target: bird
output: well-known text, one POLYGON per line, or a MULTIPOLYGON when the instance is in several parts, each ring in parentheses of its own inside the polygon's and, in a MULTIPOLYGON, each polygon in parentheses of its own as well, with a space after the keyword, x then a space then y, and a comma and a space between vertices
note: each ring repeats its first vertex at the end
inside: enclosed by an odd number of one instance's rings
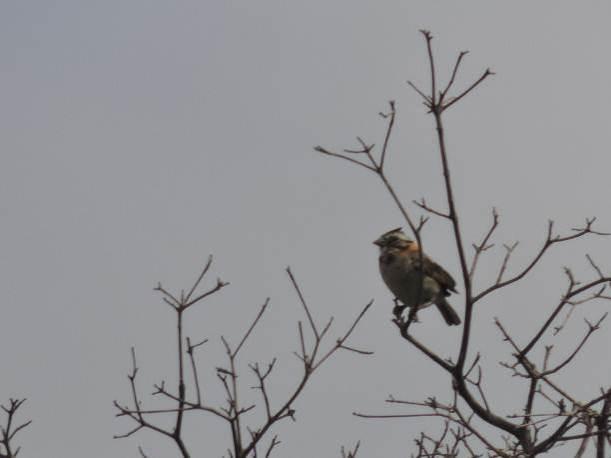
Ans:
POLYGON ((410 307, 424 308, 434 303, 448 325, 459 325, 461 321, 460 317, 446 299, 452 293, 457 293, 455 281, 450 274, 422 252, 417 242, 410 239, 406 236, 401 228, 397 228, 383 234, 372 243, 380 247, 379 267, 382 278, 388 288, 405 306, 410 307))

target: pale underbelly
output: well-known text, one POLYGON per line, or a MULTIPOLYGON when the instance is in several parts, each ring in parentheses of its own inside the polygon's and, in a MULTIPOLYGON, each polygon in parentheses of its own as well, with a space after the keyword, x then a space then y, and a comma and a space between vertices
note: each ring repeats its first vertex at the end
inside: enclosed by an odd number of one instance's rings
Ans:
POLYGON ((431 305, 439 293, 439 287, 436 281, 429 277, 422 278, 419 272, 415 272, 411 274, 407 274, 403 271, 390 267, 383 273, 384 281, 393 294, 405 305, 412 307, 416 305, 423 308, 431 305))

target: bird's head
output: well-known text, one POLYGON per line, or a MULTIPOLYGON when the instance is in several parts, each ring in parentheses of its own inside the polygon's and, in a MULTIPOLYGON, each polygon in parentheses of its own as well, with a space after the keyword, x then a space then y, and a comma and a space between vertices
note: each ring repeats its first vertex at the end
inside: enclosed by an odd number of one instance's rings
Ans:
POLYGON ((401 250, 407 249, 412 250, 417 250, 417 243, 406 236, 401 228, 399 227, 383 234, 377 239, 373 243, 378 246, 382 250, 390 248, 393 248, 401 250))

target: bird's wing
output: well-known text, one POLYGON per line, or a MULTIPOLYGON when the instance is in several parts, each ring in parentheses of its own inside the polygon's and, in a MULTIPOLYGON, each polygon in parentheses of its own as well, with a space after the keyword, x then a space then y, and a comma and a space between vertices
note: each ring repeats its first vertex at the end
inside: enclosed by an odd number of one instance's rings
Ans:
POLYGON ((448 272, 443 269, 440 265, 436 263, 427 256, 423 256, 422 261, 422 270, 424 275, 432 278, 445 290, 456 292, 456 282, 448 272))

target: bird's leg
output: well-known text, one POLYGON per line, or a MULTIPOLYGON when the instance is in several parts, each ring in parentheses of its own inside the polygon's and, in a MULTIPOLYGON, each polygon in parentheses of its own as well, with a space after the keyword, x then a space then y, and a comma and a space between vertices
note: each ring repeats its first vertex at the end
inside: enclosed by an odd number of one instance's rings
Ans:
POLYGON ((392 312, 394 316, 398 319, 401 319, 403 312, 407 307, 406 305, 401 304, 399 300, 396 298, 393 299, 394 305, 394 307, 392 312))
MULTIPOLYGON (((395 305, 392 312, 395 317, 401 321, 403 313, 408 306, 403 304, 395 297, 393 301, 395 305)), ((415 322, 419 322, 417 315, 419 307, 411 307, 408 316, 408 322, 410 323, 415 322)))
POLYGON ((413 323, 413 322, 417 323, 419 322, 417 314, 418 313, 419 307, 411 307, 408 316, 408 323, 413 323))

